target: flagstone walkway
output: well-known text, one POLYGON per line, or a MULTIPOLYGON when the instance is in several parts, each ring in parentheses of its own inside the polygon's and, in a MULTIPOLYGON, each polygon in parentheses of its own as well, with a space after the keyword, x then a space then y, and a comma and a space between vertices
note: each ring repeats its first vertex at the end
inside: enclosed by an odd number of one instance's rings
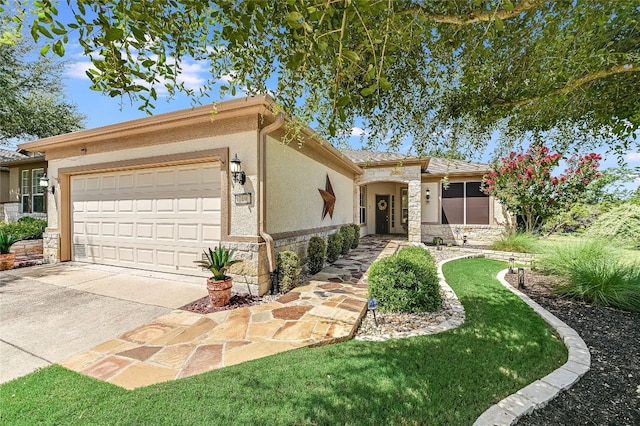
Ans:
POLYGON ((343 341, 352 337, 367 309, 367 297, 366 272, 373 261, 392 254, 407 242, 376 236, 362 238, 359 247, 313 276, 305 285, 294 289, 274 302, 204 315, 180 310, 176 310, 140 327, 74 356, 59 364, 74 371, 129 389, 186 377, 305 346, 316 346, 343 341))

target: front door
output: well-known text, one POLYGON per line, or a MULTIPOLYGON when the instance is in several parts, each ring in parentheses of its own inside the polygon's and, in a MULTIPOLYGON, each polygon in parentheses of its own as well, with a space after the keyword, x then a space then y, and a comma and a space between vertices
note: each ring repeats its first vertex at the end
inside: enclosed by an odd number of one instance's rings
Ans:
POLYGON ((376 234, 389 234, 389 208, 390 210, 389 201, 389 195, 376 195, 376 216, 376 234))

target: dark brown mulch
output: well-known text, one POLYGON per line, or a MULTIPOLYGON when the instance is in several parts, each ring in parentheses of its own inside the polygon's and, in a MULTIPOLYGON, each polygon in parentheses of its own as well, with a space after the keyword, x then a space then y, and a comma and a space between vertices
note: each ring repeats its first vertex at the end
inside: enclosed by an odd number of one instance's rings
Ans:
POLYGON ((220 307, 213 307, 210 302, 210 299, 208 295, 180 308, 180 309, 202 314, 206 314, 239 308, 252 306, 262 302, 263 298, 259 296, 243 293, 245 294, 233 294, 230 299, 227 305, 220 307))
MULTIPOLYGON (((552 293, 554 279, 528 270, 526 274, 524 292, 539 304, 577 331, 586 343, 591 353, 591 370, 569 389, 562 393, 545 407, 520 420, 517 425, 631 425, 636 426, 640 425, 640 314, 564 299, 552 293)), ((507 274, 507 280, 514 285, 518 282, 514 275, 507 274)))

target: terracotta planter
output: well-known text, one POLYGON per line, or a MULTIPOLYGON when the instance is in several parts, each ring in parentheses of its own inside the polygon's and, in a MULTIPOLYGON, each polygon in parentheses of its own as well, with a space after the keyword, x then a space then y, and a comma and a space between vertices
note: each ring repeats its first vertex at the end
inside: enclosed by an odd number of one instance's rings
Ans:
POLYGON ((14 268, 16 256, 15 253, 11 253, 7 254, 0 254, 0 271, 5 270, 10 270, 14 268))
POLYGON ((228 276, 223 280, 216 280, 212 278, 207 278, 207 287, 210 297, 211 305, 215 307, 220 307, 226 305, 229 301, 231 297, 232 281, 232 277, 228 276))

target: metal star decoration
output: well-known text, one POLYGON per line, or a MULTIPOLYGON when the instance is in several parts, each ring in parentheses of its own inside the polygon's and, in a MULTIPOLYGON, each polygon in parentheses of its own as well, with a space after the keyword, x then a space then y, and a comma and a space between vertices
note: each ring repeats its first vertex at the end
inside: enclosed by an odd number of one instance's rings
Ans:
POLYGON ((323 211, 322 216, 323 220, 327 214, 327 212, 332 220, 336 199, 330 180, 327 173, 325 190, 321 189, 318 189, 322 198, 324 201, 323 211))

